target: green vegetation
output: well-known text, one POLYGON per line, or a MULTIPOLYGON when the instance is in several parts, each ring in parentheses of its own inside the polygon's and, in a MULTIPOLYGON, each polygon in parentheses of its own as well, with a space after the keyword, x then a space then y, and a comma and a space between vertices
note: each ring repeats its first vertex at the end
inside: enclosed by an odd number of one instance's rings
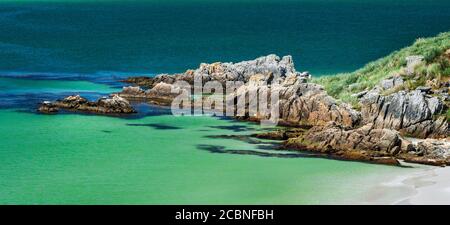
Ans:
POLYGON ((398 89, 415 89, 416 87, 425 85, 426 81, 436 78, 439 80, 448 80, 450 76, 450 58, 445 53, 450 47, 450 32, 446 32, 431 38, 419 38, 413 45, 394 52, 385 57, 369 63, 359 70, 349 73, 342 73, 330 76, 322 77, 313 80, 313 82, 320 84, 325 88, 330 95, 344 102, 350 103, 356 108, 358 106, 356 97, 351 96, 354 94, 366 90, 370 90, 382 80, 392 75, 397 74, 404 75, 403 69, 406 64, 406 57, 413 55, 423 55, 425 62, 419 65, 415 69, 416 76, 411 78, 405 77, 406 84, 398 89))
POLYGON ((446 113, 446 117, 448 122, 450 122, 450 108, 449 108, 446 113))

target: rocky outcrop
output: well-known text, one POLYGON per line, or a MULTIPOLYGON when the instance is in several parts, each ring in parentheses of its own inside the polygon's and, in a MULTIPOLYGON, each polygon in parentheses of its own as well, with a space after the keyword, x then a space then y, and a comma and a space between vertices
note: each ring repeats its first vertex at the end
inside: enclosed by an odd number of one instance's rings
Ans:
POLYGON ((128 98, 145 98, 146 96, 146 91, 141 88, 142 87, 136 86, 126 86, 128 87, 123 87, 122 92, 119 93, 121 97, 128 98))
POLYGON ((128 114, 136 112, 127 100, 123 98, 116 95, 112 95, 111 97, 107 97, 101 98, 95 102, 91 102, 86 99, 77 95, 75 96, 69 96, 61 100, 58 100, 54 102, 46 102, 42 103, 38 110, 39 112, 44 113, 50 113, 59 111, 61 109, 72 111, 77 111, 94 113, 103 114, 128 114))
POLYGON ((350 130, 346 130, 342 127, 335 124, 336 123, 331 123, 325 126, 317 126, 308 131, 304 137, 307 142, 314 143, 326 151, 335 150, 333 151, 350 150, 375 151, 384 156, 394 155, 399 152, 404 142, 398 133, 395 131, 387 129, 376 129, 372 124, 368 124, 360 128, 350 130))
POLYGON ((124 98, 137 101, 144 101, 149 102, 153 104, 169 106, 174 98, 178 96, 181 92, 183 87, 177 86, 177 85, 161 82, 154 85, 153 89, 144 90, 139 87, 135 87, 131 86, 125 87, 122 90, 118 95, 124 98))
POLYGON ((402 137, 397 131, 389 129, 381 129, 377 128, 372 124, 367 124, 359 128, 353 129, 346 129, 340 126, 332 122, 324 126, 316 126, 307 131, 302 130, 278 131, 260 134, 254 137, 265 138, 275 137, 273 139, 284 140, 283 149, 296 149, 316 152, 343 159, 372 162, 384 164, 398 165, 398 160, 402 160, 406 162, 417 163, 438 166, 446 166, 450 165, 450 142, 446 139, 428 139, 412 142, 402 137))
MULTIPOLYGON (((210 64, 202 63, 198 69, 194 70, 189 70, 182 74, 169 75, 163 74, 150 79, 140 77, 127 79, 137 84, 143 84, 147 87, 151 86, 151 89, 145 90, 138 87, 125 87, 119 96, 129 99, 140 99, 162 105, 169 105, 174 98, 179 95, 181 91, 188 87, 180 87, 176 81, 184 81, 189 84, 194 84, 194 78, 201 79, 204 84, 207 81, 217 81, 223 84, 229 81, 241 81, 244 85, 238 88, 234 94, 236 99, 243 97, 248 99, 249 93, 260 93, 265 90, 269 95, 273 92, 279 93, 279 101, 280 117, 281 123, 293 125, 323 125, 330 121, 333 121, 344 126, 351 127, 359 123, 361 119, 359 112, 352 109, 349 105, 336 103, 338 102, 328 95, 320 85, 309 83, 306 81, 312 77, 308 72, 296 72, 291 56, 285 56, 281 58, 275 55, 269 55, 252 60, 236 63, 214 63, 210 64)), ((270 117, 270 114, 264 115, 254 114, 250 115, 247 101, 244 115, 239 115, 238 118, 246 118, 250 120, 258 120, 270 117)))
POLYGON ((203 82, 212 81, 217 81, 224 83, 227 81, 242 81, 245 83, 249 82, 250 77, 256 74, 264 75, 264 80, 270 83, 275 80, 282 79, 290 75, 294 75, 302 79, 306 79, 310 78, 310 74, 307 72, 300 73, 295 70, 294 64, 291 56, 285 56, 281 58, 273 54, 266 56, 260 57, 256 59, 237 63, 224 63, 218 62, 209 64, 205 63, 200 64, 199 68, 194 70, 188 70, 184 73, 171 75, 165 74, 158 75, 153 78, 147 77, 132 77, 123 81, 145 88, 152 88, 159 83, 173 84, 177 81, 185 81, 190 84, 194 84, 194 77, 201 77, 203 82))
POLYGON ((288 139, 283 146, 288 149, 298 149, 322 153, 346 159, 395 165, 399 164, 394 157, 402 151, 407 151, 407 149, 412 147, 410 142, 405 140, 395 131, 387 129, 376 129, 372 124, 368 124, 362 127, 355 129, 347 130, 333 122, 331 122, 324 126, 316 126, 309 130, 304 134, 297 137, 288 139))
MULTIPOLYGON (((287 78, 284 82, 279 85, 275 84, 270 87, 259 85, 253 85, 250 83, 238 89, 236 97, 237 98, 254 93, 265 91, 269 94, 274 91, 279 93, 279 118, 281 123, 287 125, 324 125, 329 122, 333 121, 341 125, 348 127, 352 127, 359 123, 361 118, 360 113, 352 109, 348 104, 338 104, 335 99, 329 96, 320 85, 309 83, 303 83, 303 81, 287 78)), ((259 119, 267 119, 271 116, 269 114, 262 118, 258 118, 259 115, 249 115, 247 110, 245 117, 256 117, 259 119)))
POLYGON ((191 76, 190 77, 191 72, 189 70, 184 74, 177 74, 171 75, 165 74, 161 74, 154 77, 148 77, 142 76, 134 77, 130 77, 124 80, 121 81, 127 83, 129 83, 146 89, 150 89, 152 88, 159 83, 161 83, 172 84, 178 80, 183 80, 193 82, 193 79, 192 81, 190 80, 191 76))
POLYGON ((393 76, 393 77, 383 80, 380 82, 380 86, 383 90, 387 90, 391 89, 396 88, 404 84, 404 81, 402 77, 400 76, 393 76))
POLYGON ((407 162, 425 164, 439 166, 443 166, 450 165, 450 142, 444 139, 440 140, 434 139, 427 139, 418 142, 414 147, 414 148, 409 151, 399 155, 398 158, 402 159, 407 162))
POLYGON ((208 81, 212 80, 221 82, 232 81, 242 81, 245 83, 249 82, 250 77, 256 74, 261 74, 265 76, 266 81, 270 83, 275 80, 280 79, 292 74, 300 76, 301 73, 296 72, 291 56, 285 56, 281 58, 275 55, 270 55, 262 57, 253 60, 240 62, 238 63, 219 63, 219 62, 210 64, 202 63, 198 69, 194 70, 190 70, 186 73, 187 77, 198 76, 202 76, 204 81, 208 81))
POLYGON ((376 128, 385 128, 397 130, 404 134, 420 138, 433 137, 446 137, 450 134, 448 124, 444 116, 438 116, 446 111, 446 107, 443 101, 439 98, 428 95, 423 90, 416 90, 411 92, 401 91, 383 97, 378 90, 374 89, 363 96, 361 100, 362 106, 361 112, 364 123, 373 123, 376 128))

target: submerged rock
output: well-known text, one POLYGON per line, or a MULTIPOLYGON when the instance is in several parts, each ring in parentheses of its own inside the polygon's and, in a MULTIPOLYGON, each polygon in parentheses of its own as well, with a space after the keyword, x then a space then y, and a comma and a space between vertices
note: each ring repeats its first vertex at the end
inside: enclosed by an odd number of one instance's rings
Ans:
POLYGON ((287 140, 290 138, 295 138, 300 136, 304 134, 307 130, 302 128, 290 128, 288 129, 281 129, 273 131, 263 133, 259 133, 251 135, 252 137, 261 138, 259 139, 279 140, 287 140))

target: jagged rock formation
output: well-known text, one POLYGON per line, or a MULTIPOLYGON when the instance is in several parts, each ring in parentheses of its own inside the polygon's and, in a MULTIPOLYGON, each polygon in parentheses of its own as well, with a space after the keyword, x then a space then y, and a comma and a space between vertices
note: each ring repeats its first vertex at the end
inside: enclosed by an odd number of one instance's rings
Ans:
POLYGON ((428 89, 420 90, 421 89, 410 92, 402 91, 385 96, 381 95, 379 89, 375 89, 365 94, 361 99, 362 107, 361 112, 364 123, 373 123, 378 128, 386 128, 398 130, 402 133, 412 136, 421 138, 432 137, 444 137, 449 136, 449 129, 448 124, 444 116, 436 116, 445 112, 446 108, 445 104, 440 98, 431 96, 426 93, 428 89))
POLYGON ((245 61, 237 63, 224 63, 218 62, 209 64, 205 63, 200 64, 199 68, 194 70, 188 70, 184 73, 171 75, 165 74, 158 75, 153 78, 145 77, 134 77, 126 79, 125 82, 130 83, 147 88, 153 88, 156 84, 161 83, 172 84, 178 81, 182 80, 192 84, 194 83, 194 77, 201 77, 203 82, 212 81, 217 81, 224 83, 227 81, 242 81, 245 83, 249 82, 250 77, 256 74, 261 74, 265 76, 265 80, 269 83, 276 80, 284 78, 291 75, 304 79, 307 79, 311 76, 306 72, 301 73, 296 71, 291 56, 285 56, 281 58, 273 54, 266 56, 260 57, 254 60, 245 61))
MULTIPOLYGON (((327 95, 323 88, 319 85, 310 83, 304 83, 300 81, 294 81, 294 79, 287 79, 280 85, 273 85, 269 88, 266 86, 248 84, 238 89, 237 94, 237 99, 241 96, 249 95, 250 92, 259 92, 266 88, 269 94, 273 91, 279 93, 279 116, 281 124, 298 125, 324 125, 329 122, 333 121, 341 125, 348 127, 352 127, 359 123, 361 118, 359 113, 346 104, 338 104, 335 99, 327 95)), ((247 118, 252 116, 247 114, 247 118)), ((267 115, 266 118, 271 115, 267 115)))
POLYGON ((127 114, 136 112, 127 100, 119 96, 115 95, 108 97, 101 98, 95 102, 91 102, 86 99, 77 95, 75 96, 69 96, 61 100, 58 100, 54 102, 46 102, 42 103, 38 110, 39 112, 44 113, 51 113, 59 111, 59 109, 74 111, 78 111, 95 113, 102 114, 127 114))

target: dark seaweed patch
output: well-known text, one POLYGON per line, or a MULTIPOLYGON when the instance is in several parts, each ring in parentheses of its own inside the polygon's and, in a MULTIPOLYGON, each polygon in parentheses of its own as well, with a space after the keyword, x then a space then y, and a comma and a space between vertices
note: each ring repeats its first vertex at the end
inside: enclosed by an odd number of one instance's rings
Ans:
POLYGON ((151 127, 157 129, 164 130, 168 130, 181 129, 180 127, 170 126, 171 125, 157 124, 133 124, 129 123, 126 125, 130 126, 134 126, 147 127, 151 127))

